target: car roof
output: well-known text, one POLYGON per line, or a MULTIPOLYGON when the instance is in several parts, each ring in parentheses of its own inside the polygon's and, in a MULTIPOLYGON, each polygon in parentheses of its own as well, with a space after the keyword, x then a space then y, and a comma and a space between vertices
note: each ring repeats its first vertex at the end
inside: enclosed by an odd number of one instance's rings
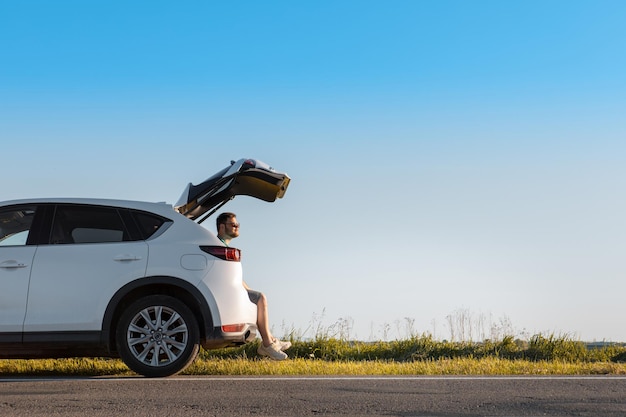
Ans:
POLYGON ((0 207, 17 205, 36 204, 80 204, 87 205, 108 206, 135 209, 154 212, 171 215, 172 213, 176 213, 172 205, 164 202, 149 202, 128 200, 89 198, 32 198, 7 201, 0 202, 0 207))

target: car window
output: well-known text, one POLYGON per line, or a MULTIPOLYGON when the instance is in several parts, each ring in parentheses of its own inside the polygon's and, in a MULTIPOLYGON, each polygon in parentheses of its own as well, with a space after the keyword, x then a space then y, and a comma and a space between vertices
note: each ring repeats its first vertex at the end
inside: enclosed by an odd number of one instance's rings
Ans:
POLYGON ((35 206, 28 206, 24 207, 16 207, 8 209, 0 209, 0 246, 5 246, 26 245, 28 235, 35 215, 35 206))
POLYGON ((114 208, 108 207, 69 205, 59 205, 56 209, 54 216, 50 242, 54 244, 93 243, 120 242, 130 240, 118 211, 114 208))
POLYGON ((166 221, 166 219, 158 216, 143 212, 137 211, 133 211, 133 215, 143 237, 143 239, 148 239, 157 232, 166 221))

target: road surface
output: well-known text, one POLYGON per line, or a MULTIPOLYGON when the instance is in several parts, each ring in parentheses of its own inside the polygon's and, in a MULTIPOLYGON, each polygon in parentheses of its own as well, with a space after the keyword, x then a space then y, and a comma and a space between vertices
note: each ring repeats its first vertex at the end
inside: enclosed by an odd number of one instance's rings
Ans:
POLYGON ((81 416, 123 416, 127 417, 184 416, 363 416, 373 415, 396 416, 598 416, 609 417, 626 416, 626 377, 614 376, 596 377, 326 377, 182 377, 151 379, 137 377, 110 378, 0 378, 0 417, 81 416))

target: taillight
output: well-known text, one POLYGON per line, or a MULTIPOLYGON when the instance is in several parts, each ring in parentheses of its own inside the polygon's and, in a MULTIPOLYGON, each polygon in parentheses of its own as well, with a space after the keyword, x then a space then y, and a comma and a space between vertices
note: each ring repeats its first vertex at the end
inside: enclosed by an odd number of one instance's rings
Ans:
POLYGON ((240 262, 241 258, 241 250, 236 248, 227 247, 219 246, 200 246, 200 249, 205 252, 220 259, 230 261, 240 262))

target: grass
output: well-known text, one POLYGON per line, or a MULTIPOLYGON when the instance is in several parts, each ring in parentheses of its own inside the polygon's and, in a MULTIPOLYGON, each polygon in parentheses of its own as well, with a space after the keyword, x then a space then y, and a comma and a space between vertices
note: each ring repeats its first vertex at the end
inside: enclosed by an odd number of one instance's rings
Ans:
MULTIPOLYGON (((626 347, 621 344, 609 344, 599 347, 588 347, 585 343, 563 336, 547 335, 535 335, 527 341, 517 340, 508 335, 498 340, 486 340, 482 342, 451 342, 434 340, 431 336, 425 335, 390 342, 356 342, 327 337, 318 337, 311 341, 292 340, 293 346, 288 352, 291 360, 276 362, 259 358, 256 353, 258 342, 236 348, 202 351, 197 360, 183 373, 189 375, 626 375, 626 347)), ((97 358, 71 358, 67 359, 21 360, 0 360, 0 376, 23 375, 47 376, 52 375, 83 376, 134 375, 120 360, 97 358)))
POLYGON ((310 360, 299 358, 279 363, 268 360, 227 359, 207 360, 200 360, 187 370, 185 374, 196 375, 281 375, 285 376, 310 375, 322 376, 331 375, 353 376, 357 375, 376 376, 452 375, 613 375, 626 375, 626 365, 606 362, 590 363, 574 363, 559 361, 543 361, 511 360, 495 358, 474 359, 462 358, 431 360, 423 360, 411 362, 376 361, 340 361, 330 362, 318 359, 310 360))

